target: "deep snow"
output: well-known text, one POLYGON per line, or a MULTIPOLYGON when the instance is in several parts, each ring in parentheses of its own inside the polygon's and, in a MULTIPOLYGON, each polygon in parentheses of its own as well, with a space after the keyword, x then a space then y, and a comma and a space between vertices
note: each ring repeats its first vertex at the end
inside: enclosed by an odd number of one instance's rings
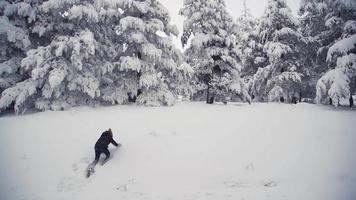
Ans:
POLYGON ((21 116, 0 116, 0 200, 34 199, 57 200, 126 199, 131 200, 223 200, 265 200, 352 200, 356 199, 356 110, 304 104, 293 105, 281 104, 253 104, 207 105, 203 103, 188 103, 182 102, 173 107, 151 107, 121 106, 98 108, 76 108, 69 111, 40 113, 21 116), (97 165, 95 174, 90 179, 85 178, 85 169, 94 156, 93 145, 104 129, 113 128, 114 138, 123 145, 105 166, 97 165))

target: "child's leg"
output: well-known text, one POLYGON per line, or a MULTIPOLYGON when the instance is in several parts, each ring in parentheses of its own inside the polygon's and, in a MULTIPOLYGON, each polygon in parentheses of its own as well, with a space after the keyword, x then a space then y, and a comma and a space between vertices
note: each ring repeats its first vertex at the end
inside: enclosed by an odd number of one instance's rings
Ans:
POLYGON ((101 151, 102 150, 96 149, 95 150, 95 159, 92 163, 93 167, 98 163, 100 157, 101 151))
POLYGON ((106 163, 105 162, 110 158, 110 151, 107 149, 103 149, 103 151, 102 151, 106 156, 107 157, 103 160, 102 165, 106 163))

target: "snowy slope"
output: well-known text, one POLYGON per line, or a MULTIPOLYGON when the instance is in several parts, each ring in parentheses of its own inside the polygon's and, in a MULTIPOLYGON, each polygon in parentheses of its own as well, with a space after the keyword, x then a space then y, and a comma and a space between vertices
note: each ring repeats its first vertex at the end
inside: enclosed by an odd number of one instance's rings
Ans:
POLYGON ((356 119, 356 112, 340 108, 334 108, 304 104, 293 105, 275 104, 253 104, 207 105, 203 103, 180 103, 173 107, 148 107, 122 106, 102 108, 78 108, 62 112, 48 112, 18 116, 4 116, 0 118, 0 200, 92 200, 96 199, 161 200, 220 200, 224 199, 267 200, 352 200, 356 199, 356 119), (84 170, 94 157, 93 145, 103 131, 110 127, 114 132, 114 138, 124 145, 105 166, 97 165, 95 174, 86 180, 84 170))

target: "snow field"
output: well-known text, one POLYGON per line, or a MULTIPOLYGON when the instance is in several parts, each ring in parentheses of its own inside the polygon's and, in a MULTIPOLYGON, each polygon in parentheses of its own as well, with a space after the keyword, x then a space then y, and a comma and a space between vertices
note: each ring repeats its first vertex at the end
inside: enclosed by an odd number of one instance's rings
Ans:
MULTIPOLYGON (((77 108, 62 112, 46 112, 21 116, 4 116, 0 118, 0 199, 49 199, 53 200, 78 199, 88 200, 95 199, 162 199, 182 200, 251 199, 326 200, 330 199, 353 200, 356 196, 356 160, 354 156, 356 140, 356 112, 350 110, 305 104, 292 105, 278 104, 248 104, 211 105, 182 102, 173 107, 145 107, 123 106, 100 108, 77 108), (109 127, 114 130, 114 138, 123 145, 104 166, 97 165, 95 174, 86 180, 84 170, 94 157, 93 147, 100 134, 109 127)), ((116 148, 111 145, 110 150, 116 148)))

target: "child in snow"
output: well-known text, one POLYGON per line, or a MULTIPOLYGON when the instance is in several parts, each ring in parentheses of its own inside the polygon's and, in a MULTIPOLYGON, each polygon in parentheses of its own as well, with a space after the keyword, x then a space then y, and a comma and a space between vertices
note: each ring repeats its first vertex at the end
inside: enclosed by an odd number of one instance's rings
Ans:
POLYGON ((95 145, 95 159, 92 164, 92 166, 94 166, 98 163, 101 153, 103 153, 107 156, 106 157, 103 162, 103 165, 110 157, 110 153, 108 149, 108 145, 111 143, 117 147, 120 145, 113 139, 113 137, 112 130, 110 129, 102 133, 101 137, 98 139, 95 145))

